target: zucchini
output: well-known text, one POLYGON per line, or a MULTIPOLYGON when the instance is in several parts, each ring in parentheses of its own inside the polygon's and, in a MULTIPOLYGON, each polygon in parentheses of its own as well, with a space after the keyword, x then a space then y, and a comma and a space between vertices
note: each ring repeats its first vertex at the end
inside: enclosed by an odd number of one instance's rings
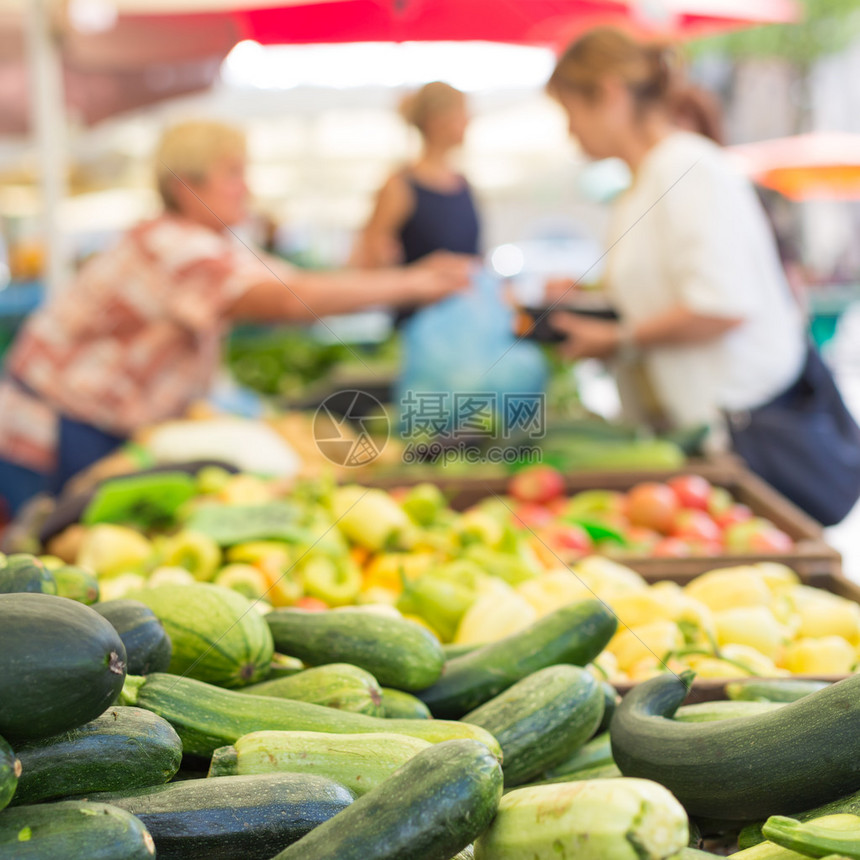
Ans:
POLYGON ((587 670, 567 665, 557 665, 541 670, 520 681, 501 694, 465 716, 463 720, 488 730, 502 746, 504 782, 506 787, 524 784, 572 754, 592 736, 602 718, 604 698, 600 685, 587 670))
POLYGON ((240 738, 233 745, 214 751, 209 777, 289 772, 317 774, 331 779, 346 787, 356 796, 364 794, 379 785, 408 760, 430 746, 429 742, 416 738, 389 733, 365 734, 329 734, 317 732, 281 732, 264 731, 251 733, 240 738))
POLYGON ((5 558, 5 562, 0 563, 0 594, 23 593, 39 593, 57 595, 57 585, 51 573, 39 559, 34 556, 22 553, 10 555, 5 558))
POLYGON ((693 723, 709 722, 753 716, 770 713, 782 707, 781 703, 757 701, 711 701, 680 707, 674 716, 674 720, 693 723))
POLYGON ((473 846, 470 845, 455 855, 451 860, 474 860, 474 851, 473 846))
POLYGON ((33 803, 102 791, 112 791, 157 785, 169 781, 179 769, 182 756, 181 741, 169 723, 154 714, 139 708, 112 707, 98 718, 72 731, 41 740, 25 742, 17 750, 23 770, 14 804, 33 803))
POLYGON ((383 784, 360 798, 349 808, 276 856, 273 860, 413 860, 447 860, 467 846, 488 827, 495 814, 502 791, 502 772, 498 761, 482 744, 469 740, 456 740, 430 747, 407 762, 383 784))
POLYGON ((142 822, 124 810, 106 804, 81 801, 63 801, 56 803, 16 807, 4 810, 0 818, 0 860, 112 860, 150 860, 156 855, 153 839, 142 822))
POLYGON ((10 802, 15 795, 22 768, 20 761, 6 741, 0 737, 0 810, 4 809, 10 802))
POLYGON ((130 792, 93 795, 91 799, 112 804, 139 818, 153 836, 159 860, 266 860, 351 804, 353 798, 347 789, 322 776, 289 774, 271 774, 251 776, 233 776, 216 779, 189 780, 130 792))
MULTIPOLYGON (((860 790, 852 794, 827 803, 806 811, 794 814, 793 817, 802 822, 829 815, 845 813, 860 815, 860 790)), ((751 847, 765 841, 762 834, 763 820, 746 826, 741 830, 738 841, 740 849, 751 847)))
POLYGON ((128 679, 122 693, 123 704, 134 705, 148 709, 168 720, 174 727, 182 740, 185 753, 200 756, 211 756, 218 747, 233 744, 240 736, 256 731, 311 731, 349 734, 386 732, 418 737, 433 743, 459 738, 473 738, 483 743, 496 755, 501 756, 500 746, 494 737, 481 728, 467 723, 436 720, 392 720, 347 712, 301 702, 260 697, 223 689, 187 678, 160 673, 155 673, 143 678, 135 676, 128 679))
POLYGON ((856 748, 860 742, 860 677, 856 675, 772 712, 716 722, 692 724, 669 720, 686 696, 693 675, 688 672, 679 677, 667 673, 638 685, 622 700, 610 728, 613 757, 624 775, 652 778, 669 788, 692 814, 738 822, 778 813, 788 814, 834 799, 858 787, 856 748))
POLYGON ((465 655, 479 649, 482 645, 473 643, 444 643, 442 646, 446 661, 465 655))
POLYGON ((292 676, 301 672, 306 668, 302 662, 294 658, 275 653, 271 662, 268 674, 266 676, 266 681, 276 680, 278 678, 292 676))
POLYGON ((582 666, 594 659, 608 643, 617 628, 617 618, 603 602, 588 600, 564 607, 540 619, 522 631, 448 662, 443 677, 431 687, 420 692, 419 696, 434 716, 456 720, 536 671, 560 663, 570 663, 582 666))
POLYGON ((475 860, 555 860, 566 857, 582 860, 662 860, 688 846, 689 833, 686 813, 676 799, 662 786, 646 780, 622 779, 567 783, 520 788, 504 795, 492 826, 475 842, 475 860))
POLYGON ((172 643, 172 657, 168 671, 226 687, 239 687, 263 680, 268 673, 273 655, 272 638, 266 623, 247 598, 229 589, 206 583, 163 586, 135 593, 134 597, 149 607, 161 621, 172 643))
POLYGON ((775 679, 753 678, 744 680, 731 682, 726 685, 726 694, 729 699, 737 701, 761 701, 790 703, 830 686, 830 682, 794 678, 784 679, 775 679))
POLYGON ((244 688, 244 692, 254 695, 302 701, 337 709, 376 716, 383 716, 381 688, 375 678, 364 670, 352 665, 341 663, 312 668, 294 675, 267 681, 244 688))
POLYGON ((56 595, 88 605, 95 604, 99 599, 99 586, 97 577, 90 570, 77 566, 65 565, 52 570, 50 574, 56 583, 56 595))
POLYGON ((418 698, 408 693, 390 688, 382 688, 382 700, 383 716, 387 718, 412 719, 431 719, 432 715, 426 705, 418 698))
POLYGON ((96 604, 92 608, 109 621, 121 638, 126 649, 128 674, 134 675, 167 670, 171 662, 172 647, 170 639, 161 623, 150 608, 136 600, 118 599, 96 604))
POLYGON ((601 685, 604 697, 604 708, 602 720, 595 733, 597 735, 607 732, 618 703, 620 698, 614 686, 607 681, 602 681, 601 685))
POLYGON ((854 860, 860 860, 860 817, 852 814, 843 813, 801 822, 795 819, 781 816, 771 816, 764 825, 763 832, 769 841, 786 848, 807 856, 824 857, 831 855, 843 855, 854 860))
POLYGON ((268 614, 266 618, 277 649, 310 665, 345 662, 358 666, 371 673, 381 685, 412 691, 428 687, 440 677, 445 660, 441 645, 431 633, 413 622, 369 612, 345 612, 341 611, 315 612, 292 609, 279 609, 268 614))
POLYGON ((116 698, 124 683, 126 655, 124 645, 112 626, 92 609, 76 602, 51 595, 34 593, 0 594, 0 734, 12 741, 43 737, 77 728, 102 713, 116 698))
POLYGON ((612 757, 609 733, 605 732, 597 735, 570 756, 559 762, 546 771, 546 777, 551 778, 565 776, 584 769, 615 764, 612 757))

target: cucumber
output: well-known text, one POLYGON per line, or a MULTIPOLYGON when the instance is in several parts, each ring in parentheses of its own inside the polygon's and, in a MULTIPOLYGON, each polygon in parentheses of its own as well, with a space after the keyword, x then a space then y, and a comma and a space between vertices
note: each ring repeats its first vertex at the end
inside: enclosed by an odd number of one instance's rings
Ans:
POLYGON ((254 696, 220 688, 187 678, 155 672, 144 678, 133 676, 127 682, 122 694, 123 703, 148 709, 168 720, 180 736, 186 754, 210 757, 217 748, 235 743, 240 736, 256 731, 311 731, 348 734, 384 732, 402 734, 436 743, 457 738, 473 738, 483 743, 496 755, 501 757, 501 748, 494 737, 481 728, 467 723, 436 720, 393 720, 346 712, 307 703, 254 696))
POLYGON ((602 681, 601 685, 604 697, 604 708, 603 717, 600 724, 594 734, 602 734, 608 731, 610 723, 619 702, 620 698, 614 686, 607 681, 602 681))
POLYGON ((167 670, 171 662, 172 648, 170 639, 161 623, 150 608, 136 600, 120 599, 96 604, 92 608, 109 621, 121 638, 126 648, 128 674, 134 675, 167 670))
POLYGON ((502 746, 504 782, 506 787, 524 784, 572 754, 592 736, 602 718, 604 697, 600 685, 588 671, 574 666, 558 665, 541 670, 515 684, 506 691, 465 716, 463 720, 488 730, 502 746))
POLYGON ((755 701, 711 701, 680 707, 674 715, 674 720, 692 723, 710 722, 758 715, 772 712, 783 706, 779 703, 755 701))
POLYGON ((353 797, 345 788, 322 776, 289 774, 271 774, 251 776, 232 776, 215 779, 189 780, 131 792, 94 795, 90 799, 115 805, 140 819, 152 835, 159 860, 266 860, 351 804, 353 797))
POLYGON ((475 841, 475 860, 559 860, 564 857, 579 860, 663 860, 687 846, 689 837, 687 816, 678 801, 662 786, 646 780, 618 779, 525 787, 507 793, 500 803, 498 813, 490 828, 475 841))
POLYGON ((41 561, 34 556, 22 553, 10 555, 5 558, 5 562, 0 563, 0 594, 23 593, 39 593, 57 595, 57 585, 52 575, 41 561))
POLYGON ((596 600, 589 600, 561 608, 539 620, 522 631, 448 662, 443 676, 436 684, 418 694, 435 717, 458 719, 532 673, 549 666, 561 663, 585 665, 597 656, 609 642, 617 627, 617 618, 606 605, 596 600))
POLYGON ((535 784, 557 784, 565 782, 573 782, 594 780, 601 779, 614 779, 624 776, 613 762, 608 763, 598 764, 589 766, 554 777, 548 778, 540 781, 535 784))
POLYGON ((72 731, 41 740, 25 742, 17 750, 23 770, 14 804, 33 803, 103 791, 112 791, 157 785, 169 781, 179 769, 182 756, 181 741, 169 723, 152 713, 138 708, 112 707, 98 718, 72 731))
POLYGON ((15 794, 22 767, 20 762, 9 745, 4 739, 0 737, 0 810, 4 809, 10 802, 15 794))
POLYGON ((445 660, 441 645, 431 633, 413 622, 374 613, 333 611, 315 612, 291 609, 279 609, 268 614, 266 618, 277 649, 310 665, 345 662, 358 666, 371 673, 381 685, 412 691, 428 687, 440 677, 445 660))
POLYGON ((317 774, 331 779, 347 788, 356 796, 363 795, 379 785, 407 761, 432 745, 428 742, 417 738, 388 733, 366 734, 329 734, 317 732, 280 732, 265 731, 251 733, 240 738, 233 745, 215 751, 209 773, 210 778, 234 774, 242 775, 285 772, 317 774))
POLYGON ((737 701, 760 701, 790 703, 830 686, 830 682, 794 678, 784 679, 772 679, 754 678, 746 680, 731 682, 726 685, 726 694, 729 699, 737 701))
POLYGON ((55 582, 57 595, 88 605, 95 604, 99 599, 99 586, 97 577, 89 570, 81 567, 65 565, 51 571, 50 574, 55 582))
POLYGON ((294 658, 275 653, 266 676, 266 681, 271 681, 283 677, 287 677, 295 675, 307 669, 302 662, 294 658))
POLYGON ((17 807, 4 810, 0 818, 0 860, 104 860, 150 860, 156 855, 153 839, 142 822, 124 810, 102 803, 91 803, 83 801, 64 801, 56 803, 17 807))
POLYGON ((442 647, 446 660, 450 660, 472 652, 482 647, 480 644, 470 643, 444 643, 442 647))
POLYGON ((692 724, 669 720, 686 696, 693 674, 685 672, 680 678, 667 673, 638 685, 622 700, 610 728, 613 756, 624 775, 651 778, 668 787, 693 815, 732 821, 747 821, 777 813, 790 814, 835 799, 858 787, 857 747, 860 742, 860 676, 853 676, 768 713, 716 722, 692 724))
POLYGON ((240 687, 263 680, 268 673, 273 655, 272 638, 266 623, 247 598, 229 589, 206 583, 164 586, 134 593, 134 597, 149 607, 163 624, 172 644, 171 672, 227 687, 240 687))
POLYGON ((406 860, 447 860, 470 844, 488 827, 496 812, 502 791, 502 772, 498 761, 482 744, 469 740, 456 740, 433 746, 413 757, 383 784, 360 798, 349 808, 276 856, 273 860, 406 860))
POLYGON ((605 732, 597 735, 570 756, 547 769, 546 778, 562 777, 589 768, 605 766, 614 764, 612 757, 609 733, 605 732))
POLYGON ((43 737, 76 728, 100 715, 116 698, 124 683, 126 655, 124 645, 113 627, 92 609, 76 602, 55 596, 35 593, 0 594, 0 733, 10 741, 43 737))
POLYGON ((341 710, 378 716, 383 716, 382 692, 378 682, 371 674, 356 666, 340 663, 311 668, 294 675, 267 681, 244 688, 244 692, 249 694, 307 702, 341 710))
POLYGON ((796 851, 804 856, 821 857, 843 855, 854 860, 860 860, 860 817, 852 814, 836 814, 801 823, 795 819, 782 816, 771 816, 764 825, 763 832, 769 841, 788 849, 796 851))
POLYGON ((420 699, 406 692, 382 687, 382 700, 383 714, 386 718, 413 719, 431 719, 432 715, 427 707, 420 699))

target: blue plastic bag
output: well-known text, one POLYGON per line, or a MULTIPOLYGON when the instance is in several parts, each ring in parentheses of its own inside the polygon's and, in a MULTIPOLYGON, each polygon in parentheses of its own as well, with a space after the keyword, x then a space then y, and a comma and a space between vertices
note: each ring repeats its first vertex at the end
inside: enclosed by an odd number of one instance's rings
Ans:
POLYGON ((504 423, 506 397, 544 394, 548 373, 545 359, 539 346, 534 343, 518 340, 513 331, 514 310, 504 302, 501 292, 502 282, 491 273, 481 269, 468 290, 417 311, 402 328, 403 358, 401 373, 395 390, 396 402, 401 412, 401 429, 409 430, 410 418, 423 403, 436 411, 432 428, 438 436, 463 427, 468 411, 462 408, 471 395, 488 403, 494 403, 497 416, 504 423))

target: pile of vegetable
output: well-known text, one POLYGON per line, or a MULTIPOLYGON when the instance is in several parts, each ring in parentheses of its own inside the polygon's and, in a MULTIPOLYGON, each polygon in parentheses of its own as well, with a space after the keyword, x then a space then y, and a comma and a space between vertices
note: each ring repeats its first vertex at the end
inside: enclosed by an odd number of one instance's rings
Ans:
POLYGON ((142 858, 301 860, 552 860, 565 856, 595 860, 689 860, 713 856, 696 849, 703 834, 741 845, 738 860, 789 860, 806 857, 860 858, 860 774, 856 766, 860 675, 832 685, 783 678, 740 681, 728 687, 734 701, 682 707, 693 673, 664 673, 638 686, 621 701, 592 665, 617 634, 618 620, 605 602, 585 599, 557 609, 499 641, 471 647, 444 645, 431 632, 387 607, 350 607, 318 612, 282 607, 262 615, 239 593, 215 584, 159 585, 116 600, 102 600, 97 585, 70 587, 75 570, 48 570, 36 558, 7 558, 0 618, 0 858, 127 860, 142 858))

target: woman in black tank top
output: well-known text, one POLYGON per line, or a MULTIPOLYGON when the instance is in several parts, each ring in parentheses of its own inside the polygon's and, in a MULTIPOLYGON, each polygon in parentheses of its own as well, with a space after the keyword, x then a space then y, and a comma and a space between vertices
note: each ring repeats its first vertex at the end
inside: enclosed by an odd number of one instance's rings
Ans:
MULTIPOLYGON (((439 250, 477 256, 480 248, 480 230, 479 217, 469 182, 451 166, 452 153, 462 144, 468 122, 466 99, 463 93, 442 82, 434 82, 427 85, 403 101, 401 112, 404 118, 418 129, 422 138, 422 153, 417 161, 392 175, 379 192, 374 210, 362 233, 353 257, 354 264, 368 268, 383 267, 417 260, 439 250)), ((398 321, 405 319, 410 313, 401 311, 398 321)))

